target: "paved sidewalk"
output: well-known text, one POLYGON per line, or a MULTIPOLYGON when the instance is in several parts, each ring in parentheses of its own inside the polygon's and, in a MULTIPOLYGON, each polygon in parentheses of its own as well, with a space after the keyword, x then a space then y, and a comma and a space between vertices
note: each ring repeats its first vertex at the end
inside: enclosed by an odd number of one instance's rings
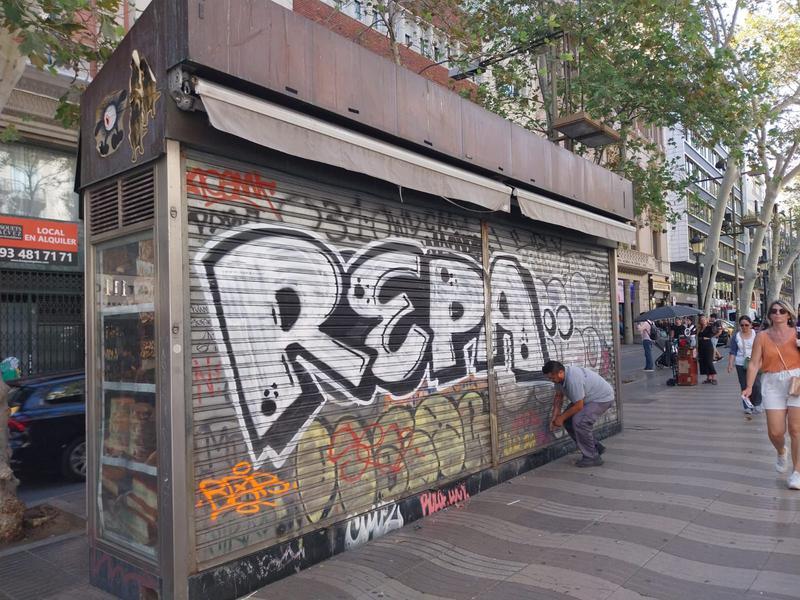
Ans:
MULTIPOLYGON (((474 496, 464 507, 443 511, 269 586, 249 596, 255 600, 440 599, 633 600, 787 600, 800 598, 800 492, 790 492, 772 467, 774 454, 767 440, 763 417, 746 423, 741 415, 735 376, 722 373, 720 386, 665 387, 668 371, 636 375, 637 381, 623 385, 625 432, 608 440, 605 466, 594 469, 575 469, 569 456, 474 496)), ((0 600, 111 599, 108 595, 88 587, 88 549, 82 536, 0 556, 0 600)))
POLYGON ((720 386, 666 387, 667 372, 650 374, 624 387, 626 432, 608 440, 604 467, 583 470, 573 467, 569 456, 474 496, 465 507, 436 514, 260 590, 251 598, 272 600, 323 599, 438 599, 637 600, 787 600, 800 598, 800 492, 790 492, 773 467, 774 454, 767 439, 763 417, 745 423, 740 409, 735 375, 722 373, 720 386))

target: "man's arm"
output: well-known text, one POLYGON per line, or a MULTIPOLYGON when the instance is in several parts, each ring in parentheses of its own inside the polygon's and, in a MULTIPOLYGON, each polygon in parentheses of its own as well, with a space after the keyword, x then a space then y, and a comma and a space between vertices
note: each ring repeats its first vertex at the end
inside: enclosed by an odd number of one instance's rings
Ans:
POLYGON ((578 412, 583 409, 585 400, 581 399, 576 402, 572 403, 563 413, 554 417, 551 423, 557 427, 562 427, 564 422, 578 412))

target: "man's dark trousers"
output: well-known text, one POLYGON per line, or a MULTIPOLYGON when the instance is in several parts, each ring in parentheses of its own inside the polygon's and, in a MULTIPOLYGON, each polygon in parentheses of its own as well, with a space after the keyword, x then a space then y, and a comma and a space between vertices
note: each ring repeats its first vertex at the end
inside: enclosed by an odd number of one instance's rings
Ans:
POLYGON ((597 458, 604 449, 603 445, 595 441, 593 431, 593 427, 597 419, 612 406, 613 402, 608 402, 602 403, 593 402, 584 404, 584 407, 577 413, 565 420, 563 424, 568 434, 576 443, 583 456, 590 458, 597 458))

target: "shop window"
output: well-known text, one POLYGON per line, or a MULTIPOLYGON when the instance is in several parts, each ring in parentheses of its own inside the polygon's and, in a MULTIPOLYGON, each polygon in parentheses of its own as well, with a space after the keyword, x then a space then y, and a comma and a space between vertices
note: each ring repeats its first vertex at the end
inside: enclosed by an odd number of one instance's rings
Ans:
POLYGON ((75 158, 72 154, 22 143, 4 144, 0 143, 0 214, 20 215, 30 217, 70 221, 78 220, 78 198, 73 189, 73 180, 75 169, 75 158))

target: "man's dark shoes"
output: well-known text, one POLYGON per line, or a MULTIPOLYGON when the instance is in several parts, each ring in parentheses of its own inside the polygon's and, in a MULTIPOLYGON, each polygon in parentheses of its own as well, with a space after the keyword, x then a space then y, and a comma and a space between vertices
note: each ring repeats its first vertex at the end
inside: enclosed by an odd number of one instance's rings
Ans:
POLYGON ((600 442, 596 442, 595 446, 599 456, 601 456, 605 453, 606 449, 604 445, 600 442))
POLYGON ((590 467, 599 466, 603 465, 603 460, 599 455, 595 458, 591 458, 584 456, 575 462, 575 466, 582 468, 590 467))

